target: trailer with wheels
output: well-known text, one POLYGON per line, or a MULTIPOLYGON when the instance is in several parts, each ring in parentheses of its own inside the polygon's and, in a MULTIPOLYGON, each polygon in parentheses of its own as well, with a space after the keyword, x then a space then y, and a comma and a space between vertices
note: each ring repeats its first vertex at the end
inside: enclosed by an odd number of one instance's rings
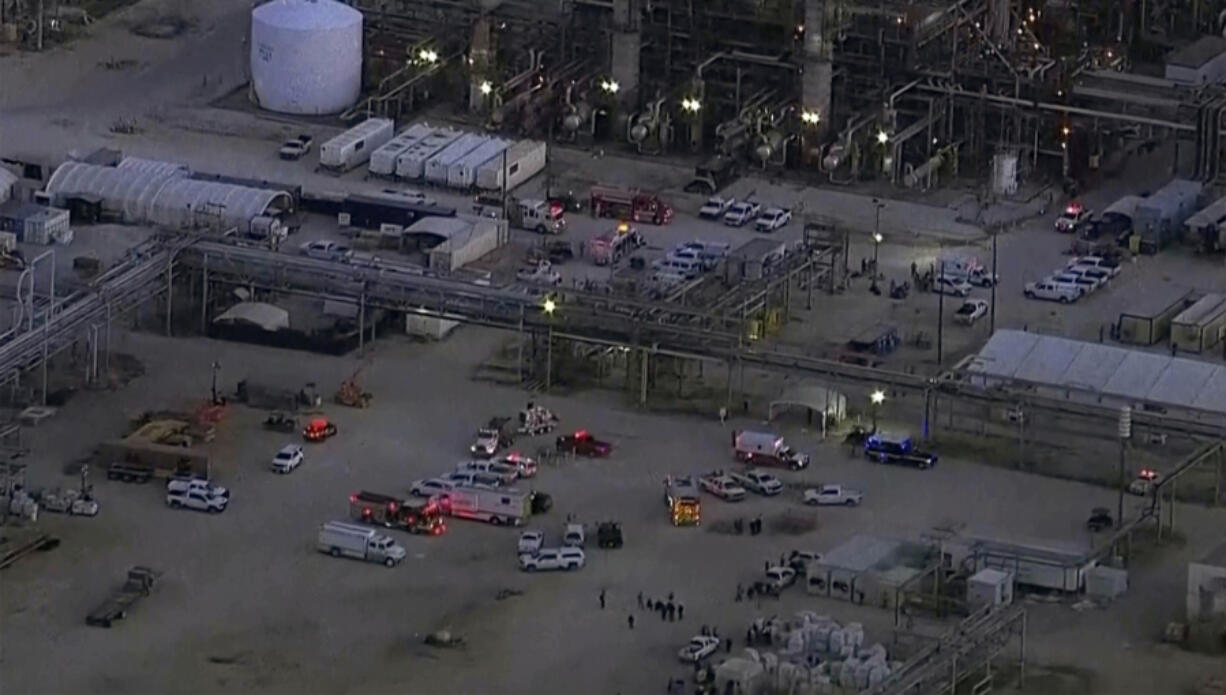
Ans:
POLYGON ((135 566, 128 570, 126 582, 85 617, 87 625, 99 627, 110 628, 114 622, 125 618, 131 606, 141 599, 150 595, 157 578, 161 573, 144 566, 135 566))

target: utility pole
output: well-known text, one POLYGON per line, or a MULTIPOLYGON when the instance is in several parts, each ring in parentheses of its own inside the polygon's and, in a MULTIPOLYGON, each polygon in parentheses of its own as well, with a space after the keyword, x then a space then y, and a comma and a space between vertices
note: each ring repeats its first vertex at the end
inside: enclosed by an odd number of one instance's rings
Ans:
POLYGON ((997 240, 999 232, 998 226, 993 232, 992 237, 991 303, 990 306, 990 333, 994 333, 995 329, 995 315, 997 291, 997 240))
MULTIPOLYGON (((1131 436, 1131 407, 1125 406, 1120 409, 1118 431, 1120 444, 1119 453, 1117 515, 1114 523, 1117 529, 1121 528, 1123 520, 1125 491, 1128 483, 1126 476, 1126 451, 1127 443, 1131 436)), ((1172 493, 1172 508, 1174 504, 1174 497, 1172 493)))
MULTIPOLYGON (((938 306, 937 346, 938 353, 937 357, 938 367, 941 367, 943 362, 943 311, 945 288, 938 284, 941 290, 939 293, 938 306)), ((940 262, 938 280, 944 277, 944 261, 940 262)))

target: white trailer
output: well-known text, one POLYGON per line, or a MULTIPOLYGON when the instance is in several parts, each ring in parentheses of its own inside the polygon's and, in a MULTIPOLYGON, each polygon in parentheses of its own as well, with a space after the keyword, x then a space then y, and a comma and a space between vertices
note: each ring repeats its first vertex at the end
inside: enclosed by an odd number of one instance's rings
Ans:
POLYGON ((414 144, 433 134, 437 130, 426 124, 415 124, 398 134, 371 154, 369 165, 369 170, 372 175, 387 177, 395 176, 397 159, 414 144))
MULTIPOLYGON (((507 150, 505 165, 506 171, 507 191, 512 190, 544 169, 547 161, 547 143, 540 141, 523 140, 516 143, 507 150)), ((501 156, 487 162, 478 168, 476 176, 476 187, 485 190, 501 190, 504 176, 503 160, 501 156)))
POLYGON ((466 155, 452 165, 448 173, 448 185, 453 188, 470 189, 475 186, 477 173, 480 167, 495 160, 501 165, 503 153, 508 149, 511 143, 500 139, 492 139, 466 155))
POLYGON ((391 140, 394 134, 394 123, 391 119, 371 118, 325 142, 320 148, 320 166, 326 169, 341 172, 347 171, 367 161, 370 157, 372 152, 391 140))
POLYGON ((395 171, 397 177, 404 180, 417 180, 424 176, 426 162, 431 158, 463 136, 463 132, 452 129, 440 129, 413 145, 398 156, 395 171))
POLYGON ((532 493, 511 489, 487 489, 471 487, 457 487, 446 495, 447 501, 444 505, 445 510, 453 517, 483 521, 498 525, 521 525, 530 517, 532 493))
POLYGON ((437 153, 426 162, 425 169, 425 177, 428 182, 440 185, 446 185, 449 173, 452 166, 465 156, 492 139, 472 132, 463 136, 437 153))

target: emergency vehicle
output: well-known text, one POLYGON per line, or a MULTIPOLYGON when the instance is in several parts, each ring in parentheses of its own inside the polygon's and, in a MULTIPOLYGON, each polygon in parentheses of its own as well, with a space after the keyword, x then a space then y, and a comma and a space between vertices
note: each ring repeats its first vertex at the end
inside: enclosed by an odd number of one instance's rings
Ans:
POLYGON ((649 222, 658 225, 664 225, 670 222, 674 213, 672 207, 662 201, 656 193, 596 186, 590 189, 589 202, 591 213, 594 217, 612 217, 639 223, 649 222))
POLYGON ((443 506, 437 498, 426 500, 403 500, 381 494, 362 491, 349 496, 350 519, 372 525, 380 525, 391 528, 401 528, 415 534, 440 535, 447 530, 442 518, 443 506))
POLYGON ((506 488, 486 489, 471 487, 458 487, 447 494, 443 507, 445 512, 454 517, 483 521, 496 525, 507 525, 518 526, 526 522, 531 515, 533 493, 506 488))
POLYGON ((674 526, 691 525, 699 525, 701 520, 701 503, 699 495, 699 488, 691 477, 668 476, 665 480, 665 499, 670 515, 670 521, 674 526))
POLYGON ((809 462, 808 455, 798 453, 789 446, 782 437, 771 432, 745 431, 733 431, 732 442, 735 458, 750 465, 760 465, 786 467, 792 470, 799 470, 808 466, 809 462))
POLYGON ((620 223, 615 229, 601 234, 588 242, 588 254, 595 265, 609 265, 617 262, 624 256, 646 245, 646 241, 639 231, 626 223, 620 223))
POLYGON ((566 221, 564 217, 564 208, 561 203, 536 199, 514 200, 509 210, 510 222, 514 227, 534 231, 540 234, 562 234, 566 228, 566 221))

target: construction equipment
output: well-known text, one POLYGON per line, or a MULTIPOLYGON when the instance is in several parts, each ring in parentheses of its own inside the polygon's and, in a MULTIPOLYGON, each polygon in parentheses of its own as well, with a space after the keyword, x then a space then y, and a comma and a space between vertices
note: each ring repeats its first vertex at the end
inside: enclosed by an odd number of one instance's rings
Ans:
POLYGON ((519 424, 518 433, 533 436, 553 431, 558 421, 558 417, 545 407, 529 402, 519 414, 519 424))
POLYGON ((368 364, 364 362, 346 379, 342 382, 335 395, 334 399, 337 404, 358 408, 369 408, 373 399, 373 394, 362 389, 358 381, 359 376, 368 364))

